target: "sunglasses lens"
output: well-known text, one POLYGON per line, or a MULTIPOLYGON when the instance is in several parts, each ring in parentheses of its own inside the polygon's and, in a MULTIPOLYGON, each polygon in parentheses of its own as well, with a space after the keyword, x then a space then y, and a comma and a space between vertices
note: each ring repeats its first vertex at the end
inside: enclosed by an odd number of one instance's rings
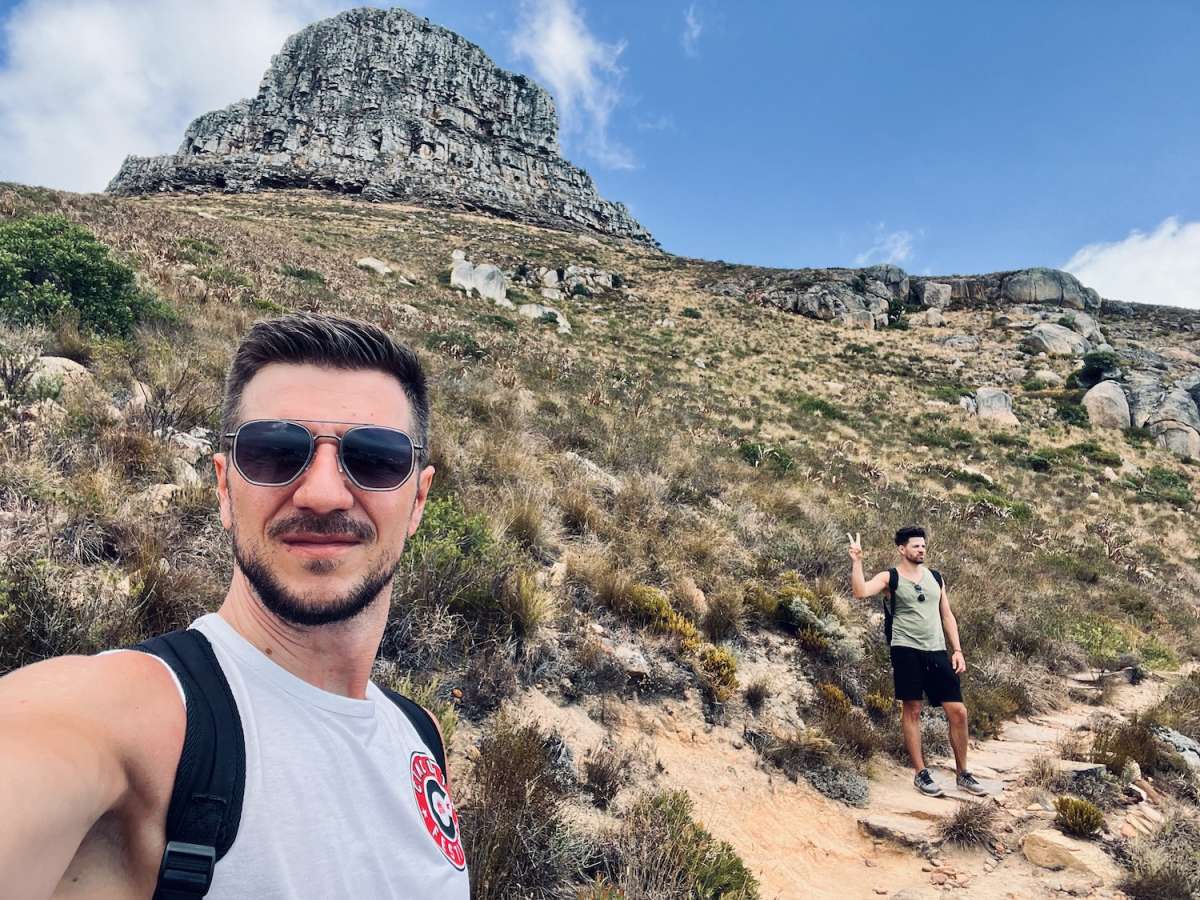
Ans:
POLYGON ((402 432, 386 428, 368 427, 358 427, 347 433, 342 440, 342 453, 343 463, 349 473, 360 486, 367 489, 386 490, 397 488, 407 480, 414 467, 414 449, 411 439, 402 432))
POLYGON ((295 423, 282 421, 248 422, 238 430, 234 446, 234 460, 239 470, 247 480, 262 485, 280 485, 288 483, 302 471, 310 456, 312 441, 310 433, 303 427, 295 423))

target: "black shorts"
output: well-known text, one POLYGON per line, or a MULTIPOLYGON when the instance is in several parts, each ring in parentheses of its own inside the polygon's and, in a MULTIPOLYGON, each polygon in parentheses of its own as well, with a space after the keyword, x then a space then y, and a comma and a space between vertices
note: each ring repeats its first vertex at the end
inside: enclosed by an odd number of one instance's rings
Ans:
POLYGON ((920 700, 927 696, 930 705, 937 707, 946 702, 963 702, 959 677, 953 670, 947 650, 925 651, 905 646, 892 646, 890 650, 894 677, 895 695, 897 700, 920 700))

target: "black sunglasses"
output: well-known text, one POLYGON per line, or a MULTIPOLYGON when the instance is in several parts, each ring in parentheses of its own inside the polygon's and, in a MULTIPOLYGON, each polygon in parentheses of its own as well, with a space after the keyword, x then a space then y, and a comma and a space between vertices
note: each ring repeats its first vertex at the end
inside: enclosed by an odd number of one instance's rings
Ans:
POLYGON ((355 425, 340 436, 330 435, 315 435, 299 421, 323 424, 355 424, 322 420, 287 420, 270 419, 248 421, 223 437, 232 441, 232 459, 237 470, 247 482, 260 486, 284 486, 296 480, 314 459, 317 441, 330 440, 337 442, 339 467, 357 488, 369 491, 388 491, 397 489, 406 482, 416 467, 417 451, 425 449, 403 431, 383 426, 355 425))

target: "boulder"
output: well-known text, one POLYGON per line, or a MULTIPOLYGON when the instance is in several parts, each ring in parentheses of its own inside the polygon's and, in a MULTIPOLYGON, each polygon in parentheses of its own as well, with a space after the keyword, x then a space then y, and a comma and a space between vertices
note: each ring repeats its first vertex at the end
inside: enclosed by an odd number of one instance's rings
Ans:
POLYGON ((491 300, 498 305, 509 306, 507 298, 507 280, 504 274, 497 266, 488 264, 474 265, 463 258, 454 262, 450 275, 450 287, 464 290, 468 295, 473 291, 483 298, 491 300))
POLYGON ((923 307, 943 309, 950 304, 952 296, 952 285, 940 282, 927 282, 919 282, 914 288, 914 292, 918 301, 923 307))
POLYGON ((1069 315, 1071 322, 1070 328, 1078 333, 1091 343, 1096 345, 1105 344, 1105 338, 1096 320, 1089 314, 1082 312, 1076 312, 1069 315))
POLYGON ((1083 398, 1082 404, 1087 409, 1091 425, 1100 428, 1128 429, 1131 425, 1130 407, 1124 391, 1116 381, 1102 381, 1090 389, 1083 398))
POLYGON ((839 321, 844 325, 855 328, 862 328, 868 330, 874 330, 876 326, 876 320, 874 314, 867 310, 856 309, 854 310, 848 310, 839 316, 839 321))
POLYGON ((1050 356, 1081 357, 1091 349, 1090 343, 1084 337, 1073 330, 1060 325, 1049 323, 1042 323, 1034 326, 1021 344, 1022 349, 1032 354, 1045 353, 1050 356))
POLYGON ((998 388, 990 387, 981 387, 976 392, 975 396, 976 414, 981 421, 1008 426, 1018 426, 1019 422, 1012 410, 1012 397, 1006 392, 998 388))
POLYGON ((1053 370, 1043 368, 1036 370, 1033 374, 1033 378, 1041 382, 1050 387, 1060 387, 1064 384, 1065 379, 1053 370))
POLYGON ((1200 743, 1173 729, 1162 726, 1155 726, 1154 731, 1159 740, 1181 756, 1190 768, 1194 770, 1200 770, 1200 743))
POLYGON ((941 344, 946 348, 952 350, 970 352, 978 350, 980 346, 980 340, 973 335, 955 334, 946 338, 941 344))
POLYGON ((909 323, 916 326, 935 327, 939 327, 945 325, 946 321, 940 309, 936 307, 932 307, 922 312, 909 316, 909 323))
POLYGON ((1170 420, 1153 423, 1148 428, 1155 437, 1156 445, 1168 450, 1183 459, 1200 459, 1200 432, 1190 426, 1170 420))
POLYGON ((1190 394, 1182 388, 1176 387, 1163 393, 1147 417, 1146 426, 1153 427, 1156 423, 1172 421, 1180 423, 1200 432, 1200 409, 1190 394))
POLYGON ((536 320, 546 316, 553 316, 557 324, 557 334, 571 334, 571 327, 565 316, 558 310, 552 307, 540 304, 531 303, 519 305, 516 310, 518 314, 524 317, 536 320))
POLYGON ((174 457, 171 462, 172 480, 174 484, 184 488, 199 487, 202 483, 199 475, 190 463, 180 457, 174 457))
POLYGON ((213 450, 211 439, 211 432, 203 427, 197 426, 189 432, 170 432, 169 441, 175 451, 176 456, 193 466, 202 458, 211 454, 213 450))
POLYGON ((1041 829, 1027 834, 1022 841, 1021 848, 1026 858, 1035 865, 1056 871, 1065 870, 1107 883, 1113 883, 1120 875, 1120 870, 1114 861, 1096 844, 1072 838, 1052 829, 1041 829))
POLYGON ((910 290, 910 281, 906 271, 893 264, 879 264, 861 270, 863 274, 868 278, 884 286, 890 296, 895 299, 906 300, 910 290))
POLYGON ((383 261, 373 257, 368 256, 355 260, 356 267, 364 270, 371 271, 382 276, 387 276, 392 274, 393 270, 388 264, 383 261))
POLYGON ((1126 395, 1130 406, 1132 425, 1138 428, 1145 427, 1152 414, 1158 406, 1166 391, 1158 377, 1142 372, 1135 372, 1128 377, 1126 385, 1126 395))
POLYGON ((29 383, 31 387, 47 390, 57 384, 61 389, 60 395, 65 396, 74 392, 90 390, 94 383, 91 373, 81 364, 65 357, 43 356, 38 358, 29 375, 29 383))

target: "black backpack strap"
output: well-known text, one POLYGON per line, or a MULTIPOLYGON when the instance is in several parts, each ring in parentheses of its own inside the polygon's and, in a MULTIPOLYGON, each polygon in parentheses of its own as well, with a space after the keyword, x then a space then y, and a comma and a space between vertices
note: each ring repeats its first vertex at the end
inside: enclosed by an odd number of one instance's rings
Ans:
POLYGON ((423 707, 412 700, 388 688, 381 688, 388 698, 404 713, 426 746, 432 753, 444 776, 448 779, 445 751, 440 732, 430 713, 423 707))
POLYGON ((883 625, 885 640, 890 645, 892 638, 892 625, 894 617, 896 593, 899 585, 899 574, 897 568, 893 567, 888 570, 889 578, 887 593, 884 599, 884 621, 883 625))
POLYGON ((186 697, 186 732, 167 815, 165 848, 153 900, 193 900, 206 894, 211 884, 215 863, 222 858, 233 844, 240 822, 245 780, 245 742, 236 703, 210 642, 196 629, 172 632, 146 641, 131 648, 160 657, 176 673, 186 697))
POLYGON ((938 570, 931 570, 930 571, 933 576, 939 587, 944 589, 944 582, 942 576, 938 570))

